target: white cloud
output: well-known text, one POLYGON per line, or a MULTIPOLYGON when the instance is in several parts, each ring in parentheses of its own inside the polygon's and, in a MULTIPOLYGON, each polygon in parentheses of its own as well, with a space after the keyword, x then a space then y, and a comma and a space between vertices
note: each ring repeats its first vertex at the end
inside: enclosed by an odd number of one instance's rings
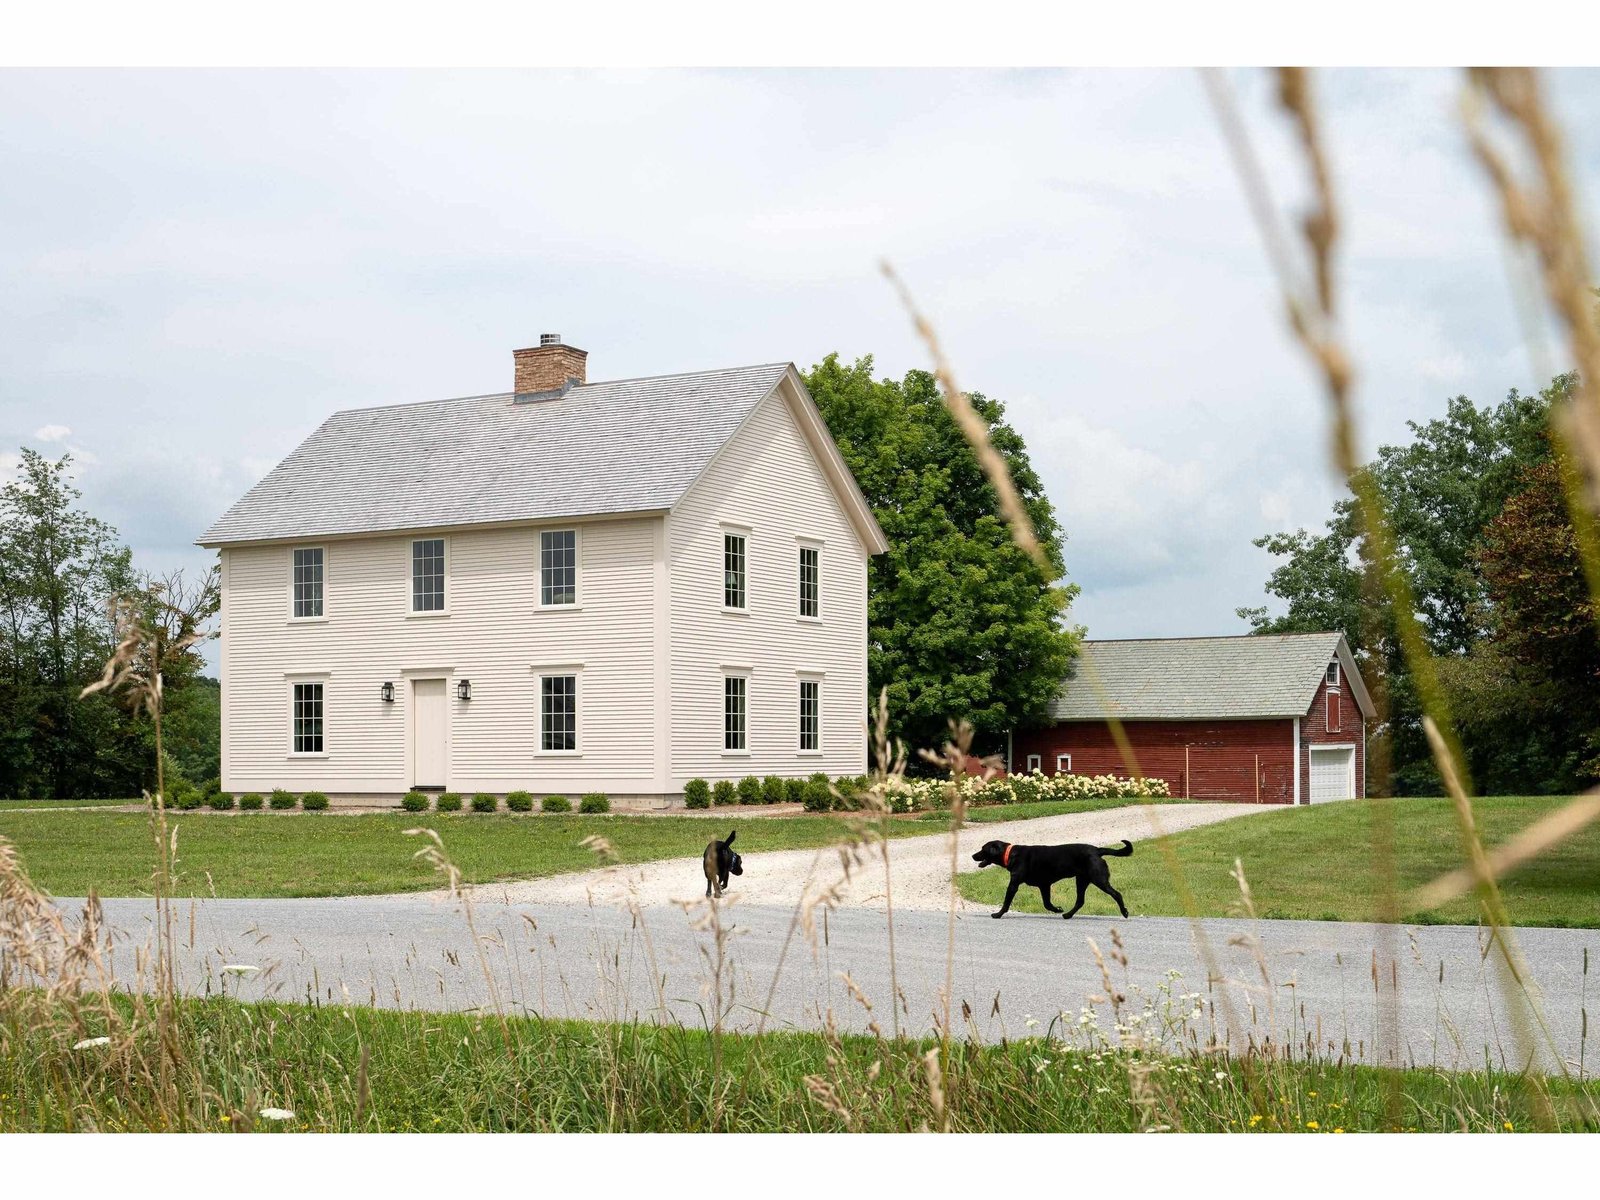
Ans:
POLYGON ((37 429, 33 435, 39 440, 47 443, 64 441, 73 432, 69 427, 57 424, 50 424, 37 429))

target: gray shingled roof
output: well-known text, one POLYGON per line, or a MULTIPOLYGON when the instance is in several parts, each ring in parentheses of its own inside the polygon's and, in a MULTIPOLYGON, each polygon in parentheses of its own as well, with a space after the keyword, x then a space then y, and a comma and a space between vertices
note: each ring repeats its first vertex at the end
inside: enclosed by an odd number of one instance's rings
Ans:
POLYGON ((556 398, 516 404, 510 393, 337 412, 233 506, 198 541, 203 545, 670 509, 751 411, 778 385, 789 364, 768 365, 581 385, 556 398))
POLYGON ((1104 704, 1080 660, 1050 708, 1056 720, 1103 720, 1109 713, 1123 720, 1190 720, 1304 716, 1328 665, 1338 655, 1361 709, 1370 712, 1370 702, 1339 632, 1165 639, 1084 641, 1079 657, 1091 660, 1104 694, 1104 704))

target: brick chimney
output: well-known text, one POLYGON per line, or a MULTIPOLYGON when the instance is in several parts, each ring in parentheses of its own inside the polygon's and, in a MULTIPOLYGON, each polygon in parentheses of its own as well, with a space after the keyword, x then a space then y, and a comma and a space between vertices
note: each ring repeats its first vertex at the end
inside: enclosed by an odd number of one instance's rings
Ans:
POLYGON ((586 380, 586 351, 565 345, 557 332, 540 334, 539 346, 514 350, 514 392, 519 396, 563 391, 570 385, 583 385, 586 380))

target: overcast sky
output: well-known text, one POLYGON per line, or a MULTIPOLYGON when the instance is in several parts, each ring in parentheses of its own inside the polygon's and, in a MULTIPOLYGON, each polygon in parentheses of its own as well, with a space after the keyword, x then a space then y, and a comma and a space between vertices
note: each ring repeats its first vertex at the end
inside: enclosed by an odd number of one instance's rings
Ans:
MULTIPOLYGON (((1250 539, 1282 527, 1320 526, 1338 489, 1328 469, 1323 398, 1284 329, 1273 281, 1197 76, 1187 72, 925 71, 571 73, 0 72, 0 473, 13 470, 18 446, 75 453, 90 510, 116 525, 146 568, 204 567, 193 538, 335 409, 507 390, 513 350, 552 330, 589 351, 590 378, 617 378, 761 362, 873 355, 880 375, 928 365, 876 263, 892 259, 941 333, 964 386, 1004 401, 1064 522, 1076 620, 1100 637, 1244 632, 1234 607, 1259 603, 1271 560, 1250 539)), ((1445 72, 1319 73, 1346 216, 1345 282, 1367 450, 1464 393, 1481 403, 1542 382, 1521 335, 1494 211, 1458 129, 1459 77, 1445 72)), ((1587 199, 1600 195, 1600 74, 1576 71, 1550 79, 1587 199)), ((1282 207, 1300 202, 1299 172, 1261 74, 1234 75, 1282 207)))

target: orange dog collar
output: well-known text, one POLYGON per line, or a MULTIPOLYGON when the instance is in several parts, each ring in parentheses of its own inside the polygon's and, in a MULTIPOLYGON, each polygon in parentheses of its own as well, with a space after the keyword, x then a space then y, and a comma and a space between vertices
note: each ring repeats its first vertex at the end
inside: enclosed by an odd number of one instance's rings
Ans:
POLYGON ((1011 844, 1007 844, 1002 859, 1002 866, 1008 868, 1009 864, 1009 858, 1012 847, 1013 848, 1011 844))

